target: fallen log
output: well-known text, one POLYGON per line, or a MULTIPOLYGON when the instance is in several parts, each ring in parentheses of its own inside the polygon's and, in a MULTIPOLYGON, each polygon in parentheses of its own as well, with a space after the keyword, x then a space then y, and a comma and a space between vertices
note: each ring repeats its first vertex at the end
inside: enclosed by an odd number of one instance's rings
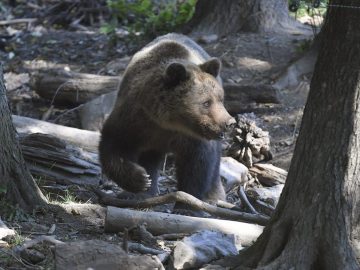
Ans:
POLYGON ((78 73, 61 70, 53 70, 45 72, 38 72, 31 75, 30 86, 34 90, 42 97, 49 100, 55 104, 82 104, 93 99, 98 96, 116 90, 121 78, 116 76, 105 76, 89 74, 78 73))
POLYGON ((285 184, 286 179, 287 175, 287 171, 284 170, 271 164, 268 164, 258 163, 253 165, 254 166, 249 169, 249 172, 252 176, 257 178, 260 182, 262 184, 265 186, 273 186, 281 184, 285 184))
POLYGON ((146 229, 154 235, 158 235, 174 233, 189 233, 189 234, 203 230, 212 230, 230 234, 234 234, 238 236, 243 246, 248 246, 252 244, 262 232, 263 228, 262 226, 251 224, 233 221, 193 217, 172 214, 168 214, 157 212, 147 212, 111 207, 107 207, 107 211, 105 221, 105 232, 115 233, 142 223, 147 223, 146 229))
MULTIPOLYGON (((41 72, 31 75, 30 86, 42 97, 52 101, 52 103, 60 103, 81 104, 91 100, 98 96, 112 92, 117 90, 121 77, 109 76, 104 76, 89 74, 85 74, 55 70, 48 72, 41 72)), ((229 112, 234 114, 248 111, 252 108, 250 104, 259 103, 280 103, 278 96, 278 90, 270 85, 261 85, 263 84, 251 85, 228 84, 224 83, 225 99, 225 106, 229 112)), ((113 109, 111 108, 104 114, 108 113, 113 109)))
POLYGON ((115 104, 117 95, 117 90, 109 93, 101 95, 98 97, 82 105, 79 109, 79 113, 81 125, 82 128, 87 130, 100 131, 106 119, 111 112, 115 104))
POLYGON ((97 151, 100 135, 98 132, 84 130, 68 127, 30 118, 26 117, 19 116, 13 115, 12 117, 14 125, 18 133, 23 133, 27 134, 36 133, 48 134, 64 140, 82 148, 92 151, 97 151))
POLYGON ((23 155, 32 175, 38 177, 44 182, 49 182, 64 185, 74 184, 79 185, 85 185, 98 186, 101 178, 101 169, 97 159, 97 155, 86 151, 75 146, 66 143, 60 139, 50 135, 38 133, 27 135, 20 134, 20 144, 23 155))
POLYGON ((228 110, 230 114, 234 114, 248 112, 253 110, 253 103, 273 103, 278 104, 280 103, 279 94, 279 90, 270 85, 259 84, 249 85, 242 85, 236 84, 228 83, 224 85, 225 97, 225 101, 224 101, 226 109, 228 110))
POLYGON ((251 214, 232 210, 215 206, 200 200, 193 196, 187 193, 180 191, 170 193, 160 196, 150 198, 142 200, 132 200, 120 199, 104 194, 104 193, 94 189, 95 193, 100 196, 102 204, 120 207, 145 208, 165 204, 177 202, 188 206, 192 209, 206 212, 215 216, 220 217, 226 219, 239 221, 259 224, 260 225, 266 225, 268 221, 268 217, 258 214, 251 214))

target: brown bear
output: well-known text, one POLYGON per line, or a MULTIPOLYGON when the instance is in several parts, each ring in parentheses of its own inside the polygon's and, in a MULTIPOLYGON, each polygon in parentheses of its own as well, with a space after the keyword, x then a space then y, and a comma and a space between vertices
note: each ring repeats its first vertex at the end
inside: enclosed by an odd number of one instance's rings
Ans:
POLYGON ((188 37, 178 34, 169 34, 156 39, 134 55, 127 68, 121 82, 115 107, 106 121, 103 128, 99 150, 103 173, 125 190, 135 193, 146 191, 152 195, 158 195, 158 175, 166 153, 171 152, 175 154, 175 161, 178 190, 187 192, 202 200, 224 199, 224 193, 219 174, 219 167, 221 152, 221 139, 225 129, 235 124, 235 120, 230 116, 223 105, 224 93, 219 75, 220 67, 220 61, 215 58, 211 58, 201 47, 188 37))

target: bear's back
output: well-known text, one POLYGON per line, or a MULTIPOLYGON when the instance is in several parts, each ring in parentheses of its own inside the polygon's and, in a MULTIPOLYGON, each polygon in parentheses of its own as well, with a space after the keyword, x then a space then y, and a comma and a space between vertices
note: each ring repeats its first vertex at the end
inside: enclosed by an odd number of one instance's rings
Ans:
POLYGON ((182 58, 184 57, 195 64, 199 64, 205 61, 210 59, 210 57, 204 50, 204 49, 191 39, 185 35, 174 33, 169 33, 171 34, 164 35, 157 38, 153 41, 144 47, 139 53, 143 50, 154 49, 152 50, 160 52, 164 48, 175 49, 174 54, 175 58, 182 58), (188 55, 183 55, 181 50, 186 49, 188 55), (178 51, 179 55, 176 55, 178 51))
POLYGON ((131 88, 134 79, 142 78, 142 74, 146 74, 152 70, 166 66, 170 62, 174 59, 179 59, 187 61, 197 65, 205 62, 210 59, 210 56, 196 43, 191 39, 184 35, 173 33, 172 33, 159 37, 144 47, 133 56, 125 72, 119 91, 119 96, 126 95, 131 88))

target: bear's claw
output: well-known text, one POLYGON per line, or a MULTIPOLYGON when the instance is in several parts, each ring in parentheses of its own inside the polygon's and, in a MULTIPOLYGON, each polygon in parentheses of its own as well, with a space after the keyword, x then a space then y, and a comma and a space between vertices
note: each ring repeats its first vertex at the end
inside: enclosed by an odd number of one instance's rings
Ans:
POLYGON ((144 191, 146 191, 151 187, 152 181, 144 168, 134 163, 129 163, 127 168, 123 172, 122 176, 118 178, 122 180, 118 181, 117 180, 118 185, 125 190, 131 192, 136 193, 144 191))

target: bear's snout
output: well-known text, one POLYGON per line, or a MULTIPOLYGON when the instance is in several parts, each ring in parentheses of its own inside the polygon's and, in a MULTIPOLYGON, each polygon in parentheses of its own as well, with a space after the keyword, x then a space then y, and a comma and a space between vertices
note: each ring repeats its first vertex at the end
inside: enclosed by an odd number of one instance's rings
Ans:
POLYGON ((230 131, 235 127, 236 121, 233 117, 230 117, 224 124, 222 127, 222 131, 219 133, 218 138, 219 139, 224 139, 225 137, 225 133, 226 131, 230 131))
POLYGON ((225 124, 225 128, 228 132, 228 130, 232 130, 235 126, 236 125, 236 121, 232 116, 225 124))

